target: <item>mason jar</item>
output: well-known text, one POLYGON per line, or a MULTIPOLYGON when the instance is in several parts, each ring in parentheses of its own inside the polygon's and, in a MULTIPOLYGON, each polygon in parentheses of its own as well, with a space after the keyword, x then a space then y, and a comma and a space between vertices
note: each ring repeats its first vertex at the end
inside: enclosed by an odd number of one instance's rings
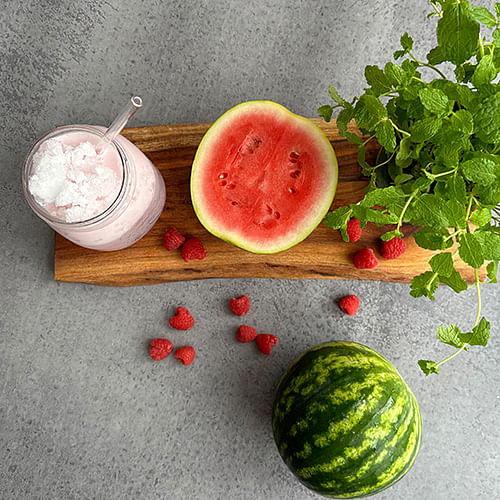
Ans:
POLYGON ((30 179, 34 172, 34 156, 38 153, 42 154, 50 139, 57 139, 64 145, 75 147, 85 141, 97 146, 105 131, 105 127, 85 125, 70 125, 57 128, 40 138, 30 151, 23 165, 22 178, 24 192, 27 202, 36 214, 61 235, 80 246, 101 251, 111 251, 125 248, 136 242, 148 232, 162 213, 165 201, 165 184, 159 171, 146 156, 132 143, 120 134, 106 147, 103 166, 108 165, 114 169, 114 178, 119 185, 115 187, 117 193, 105 208, 91 217, 84 220, 69 220, 61 214, 68 208, 52 207, 51 211, 30 191, 30 179))

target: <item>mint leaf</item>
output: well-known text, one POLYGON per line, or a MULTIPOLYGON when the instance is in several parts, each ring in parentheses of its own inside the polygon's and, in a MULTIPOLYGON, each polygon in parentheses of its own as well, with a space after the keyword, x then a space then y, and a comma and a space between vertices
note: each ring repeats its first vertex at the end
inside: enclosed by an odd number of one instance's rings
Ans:
POLYGON ((401 67, 391 62, 389 62, 385 65, 384 70, 385 74, 390 85, 395 87, 404 86, 409 82, 410 77, 406 71, 401 67))
POLYGON ((407 32, 405 32, 400 39, 401 46, 402 46, 405 52, 411 51, 413 47, 413 39, 409 36, 407 32))
POLYGON ((333 111, 332 107, 328 105, 324 105, 320 107, 319 107, 317 111, 320 117, 321 116, 328 123, 331 119, 333 111))
POLYGON ((448 199, 454 199, 462 204, 466 204, 466 189, 465 182, 462 176, 452 176, 445 184, 445 189, 448 199))
POLYGON ((346 106, 348 104, 338 93, 335 88, 331 85, 329 85, 329 94, 333 101, 342 106, 346 106))
POLYGON ((434 255, 429 262, 431 268, 434 272, 439 274, 440 278, 443 277, 448 277, 451 275, 454 268, 452 254, 448 252, 445 252, 434 255))
POLYGON ((411 137, 412 142, 420 143, 428 140, 432 138, 439 130, 441 126, 442 122, 440 118, 434 117, 429 117, 419 120, 415 121, 412 125, 410 129, 411 137))
POLYGON ((471 80, 472 84, 476 87, 490 83, 495 78, 498 73, 498 70, 495 66, 493 60, 493 56, 488 54, 483 57, 477 66, 472 76, 471 80))
POLYGON ((380 239, 383 241, 389 241, 396 237, 399 238, 404 238, 404 234, 402 233, 398 230, 391 230, 381 235, 380 239))
POLYGON ((459 109, 454 113, 450 116, 449 121, 450 127, 454 130, 461 132, 468 136, 472 134, 474 129, 474 125, 473 118, 472 114, 468 111, 464 109, 459 109))
POLYGON ((427 55, 427 59, 430 65, 437 65, 443 62, 444 62, 444 60, 442 51, 440 47, 436 47, 432 49, 431 49, 427 55))
POLYGON ((365 77, 367 82, 371 87, 376 96, 378 96, 390 90, 391 90, 391 86, 385 74, 378 66, 374 65, 368 65, 365 69, 365 77))
POLYGON ((496 26, 497 22, 496 17, 486 8, 481 6, 473 7, 472 12, 475 19, 479 22, 490 28, 496 26))
POLYGON ((457 348, 461 348, 464 344, 464 342, 460 337, 461 332, 459 328, 454 324, 447 327, 440 325, 437 330, 437 337, 441 342, 457 348))
POLYGON ((493 39, 495 47, 500 47, 500 29, 496 29, 493 33, 493 39))
POLYGON ((495 2, 494 6, 495 10, 496 13, 499 18, 500 16, 500 2, 495 2))
POLYGON ((489 209, 485 208, 481 208, 477 210, 476 210, 470 215, 469 219, 471 223, 477 226, 482 226, 490 222, 491 218, 491 212, 489 209))
POLYGON ((477 189, 477 193, 481 202, 485 204, 494 206, 500 204, 500 185, 495 184, 488 186, 480 186, 476 185, 477 189))
POLYGON ((355 108, 355 117, 357 125, 362 129, 372 130, 379 121, 387 116, 387 111, 384 105, 379 100, 377 97, 365 94, 357 101, 355 108))
POLYGON ((432 250, 443 250, 452 246, 453 242, 451 238, 447 239, 449 233, 446 229, 442 228, 434 228, 424 227, 418 231, 413 235, 416 242, 418 246, 425 249, 432 250))
POLYGON ((490 159, 485 155, 477 156, 461 163, 461 169, 466 178, 470 181, 479 183, 485 185, 491 185, 497 178, 495 174, 495 162, 490 159))
MULTIPOLYGON (((358 144, 356 147, 358 151, 357 156, 357 160, 359 164, 362 168, 362 171, 363 175, 369 175, 372 169, 372 168, 366 161, 366 147, 362 144, 358 144)), ((351 137, 348 132, 346 135, 349 137, 351 137)))
POLYGON ((398 221, 398 216, 393 214, 387 213, 381 210, 377 210, 360 205, 353 205, 353 217, 354 217, 360 220, 362 226, 368 222, 372 222, 378 225, 392 224, 396 224, 398 221))
POLYGON ((348 206, 343 206, 328 213, 324 220, 324 224, 329 227, 333 229, 340 229, 342 237, 344 241, 348 242, 349 240, 346 230, 346 226, 351 217, 352 209, 348 206))
POLYGON ((413 179, 414 177, 410 174, 402 173, 404 174, 398 174, 394 179, 394 183, 395 185, 399 185, 404 183, 408 181, 413 179))
POLYGON ((487 98, 481 102, 475 113, 473 113, 476 130, 476 134, 479 139, 486 143, 500 143, 500 93, 497 93, 492 96, 487 98))
POLYGON ((469 62, 466 62, 460 66, 456 67, 454 71, 458 82, 460 82, 464 83, 469 82, 473 74, 476 67, 477 66, 469 62))
POLYGON ((440 282, 448 286, 453 289, 457 294, 468 289, 467 282, 464 280, 456 269, 454 269, 449 277, 439 276, 440 282))
POLYGON ((436 115, 442 117, 446 116, 450 112, 449 105, 449 100, 445 93, 439 89, 423 88, 419 92, 420 101, 427 110, 436 115))
POLYGON ((420 360, 419 359, 418 364, 426 376, 430 375, 432 373, 439 373, 439 368, 436 362, 428 360, 420 360))
POLYGON ((476 240, 480 245, 481 247, 482 254, 485 260, 489 261, 491 260, 496 261, 500 261, 500 235, 489 231, 477 230, 473 233, 476 240))
POLYGON ((386 120, 381 122, 377 125, 375 129, 376 137, 380 144, 385 150, 389 152, 393 152, 396 146, 396 138, 394 129, 390 121, 386 120))
POLYGON ((354 133, 347 131, 344 134, 348 141, 354 144, 361 145, 363 142, 363 138, 358 135, 354 133))
POLYGON ((497 283, 498 263, 498 261, 492 261, 494 262, 489 262, 487 266, 487 276, 490 281, 490 283, 497 283))
POLYGON ((400 142, 400 146, 396 155, 396 162, 398 162, 398 160, 405 160, 409 158, 411 150, 411 142, 409 138, 405 136, 400 142))
POLYGON ((411 289, 410 294, 414 297, 426 296, 433 300, 434 300, 434 294, 438 287, 439 283, 436 274, 431 271, 427 271, 415 277, 414 277, 411 283, 411 289))
POLYGON ((354 118, 354 107, 350 104, 340 111, 337 117, 336 122, 340 135, 346 136, 347 131, 349 122, 354 118))
POLYGON ((443 209, 443 214, 446 218, 448 222, 447 226, 460 229, 465 229, 467 224, 466 217, 466 209, 465 205, 461 203, 454 199, 451 199, 444 202, 443 209))
POLYGON ((473 56, 477 50, 480 27, 473 17, 472 9, 469 3, 464 0, 459 3, 447 2, 444 7, 443 15, 438 22, 437 31, 438 44, 441 50, 444 59, 458 65, 462 64, 473 56))
POLYGON ((368 192, 360 203, 363 206, 371 208, 376 205, 386 208, 392 212, 401 212, 405 204, 407 196, 405 195, 401 189, 400 189, 393 186, 381 189, 378 189, 368 192))
POLYGON ((477 238, 475 234, 466 233, 459 235, 459 254, 461 258, 464 262, 468 264, 472 267, 476 269, 482 266, 484 260, 481 245, 477 238))
POLYGON ((415 225, 422 225, 436 227, 441 227, 445 228, 449 226, 449 221, 444 212, 445 200, 438 196, 426 193, 415 199, 413 201, 408 208, 406 213, 410 222, 415 225))
POLYGON ((480 321, 473 329, 471 333, 460 334, 460 339, 464 342, 472 346, 475 345, 486 346, 490 337, 490 324, 483 316, 480 321))

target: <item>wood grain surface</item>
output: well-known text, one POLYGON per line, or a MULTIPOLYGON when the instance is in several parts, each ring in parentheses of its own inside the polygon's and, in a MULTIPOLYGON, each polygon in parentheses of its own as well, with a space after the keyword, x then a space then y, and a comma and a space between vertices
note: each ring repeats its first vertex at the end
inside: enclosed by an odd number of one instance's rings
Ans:
MULTIPOLYGON (((305 240, 293 248, 275 255, 258 255, 247 252, 214 237, 202 227, 195 215, 190 201, 189 182, 191 165, 197 146, 210 124, 188 124, 124 129, 123 135, 136 144, 160 170, 166 183, 166 204, 160 219, 145 237, 129 248, 113 252, 99 252, 79 247, 57 234, 55 246, 55 280, 67 282, 80 282, 112 286, 126 286, 209 278, 281 278, 285 279, 328 278, 362 279, 401 282, 410 282, 412 277, 428 269, 429 252, 417 247, 411 235, 417 228, 410 226, 402 227, 409 248, 403 256, 395 260, 386 260, 379 258, 379 266, 371 270, 357 270, 352 263, 352 256, 357 250, 366 246, 377 248, 379 235, 388 230, 368 224, 363 231, 363 237, 356 243, 345 244, 338 232, 321 225, 305 240), (200 237, 206 247, 207 257, 202 261, 184 262, 179 250, 167 252, 162 245, 162 236, 169 226, 176 226, 183 234, 200 237)), ((339 184, 332 208, 361 200, 367 181, 361 175, 353 146, 340 137, 333 123, 328 124, 320 120, 313 120, 321 127, 333 145, 339 162, 339 184)), ((473 273, 458 259, 456 267, 467 281, 473 281, 473 273)), ((372 142, 368 150, 372 160, 376 157, 377 145, 372 142)))

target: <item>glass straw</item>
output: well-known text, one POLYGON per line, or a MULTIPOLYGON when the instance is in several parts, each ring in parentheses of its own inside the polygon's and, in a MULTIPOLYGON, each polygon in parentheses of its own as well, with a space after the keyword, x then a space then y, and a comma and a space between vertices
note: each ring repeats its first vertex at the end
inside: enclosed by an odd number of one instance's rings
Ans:
POLYGON ((103 154, 111 142, 115 139, 138 109, 142 106, 143 103, 141 97, 137 96, 133 96, 128 103, 122 110, 115 119, 106 131, 96 147, 96 151, 100 154, 103 154))

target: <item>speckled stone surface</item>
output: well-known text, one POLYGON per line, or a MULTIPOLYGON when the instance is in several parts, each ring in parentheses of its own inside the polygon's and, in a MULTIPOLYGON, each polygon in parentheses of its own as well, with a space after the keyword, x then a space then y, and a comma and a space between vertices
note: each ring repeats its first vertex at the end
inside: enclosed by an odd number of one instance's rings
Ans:
POLYGON ((440 359, 453 351, 435 340, 436 325, 456 321, 466 329, 475 316, 474 290, 458 296, 442 288, 435 302, 410 297, 407 285, 350 281, 217 280, 120 289, 53 282, 53 232, 30 211, 22 196, 20 174, 24 155, 36 138, 57 125, 73 123, 108 124, 131 93, 140 93, 146 103, 132 125, 210 121, 235 103, 254 98, 274 99, 302 115, 313 116, 317 107, 327 101, 327 86, 331 81, 349 98, 362 90, 362 72, 367 63, 384 63, 396 47, 401 33, 408 29, 422 48, 416 51, 424 56, 433 35, 433 23, 424 19, 429 7, 422 1, 264 1, 63 0, 5 0, 0 11, 0 169, 1 256, 0 263, 0 497, 4 499, 299 499, 318 498, 296 481, 280 459, 272 439, 270 418, 273 390, 283 370, 305 349, 329 339, 347 339, 366 343, 393 361, 416 393, 424 419, 424 442, 415 466, 402 481, 376 498, 382 499, 467 500, 500 498, 500 363, 500 287, 483 289, 484 313, 494 324, 491 345, 462 354, 444 367, 440 375, 425 379, 415 363, 419 357, 440 359), (240 322, 228 311, 227 299, 245 292, 252 298, 252 310, 244 321, 281 337, 270 359, 259 354, 254 345, 236 345, 233 332, 240 322), (188 369, 171 357, 155 364, 147 356, 148 339, 166 335, 176 344, 193 343, 198 356, 188 369), (186 305, 196 318, 196 327, 188 333, 169 330, 168 319, 177 305, 186 305), (334 302, 347 293, 359 294, 362 305, 356 318, 344 317, 334 302))

